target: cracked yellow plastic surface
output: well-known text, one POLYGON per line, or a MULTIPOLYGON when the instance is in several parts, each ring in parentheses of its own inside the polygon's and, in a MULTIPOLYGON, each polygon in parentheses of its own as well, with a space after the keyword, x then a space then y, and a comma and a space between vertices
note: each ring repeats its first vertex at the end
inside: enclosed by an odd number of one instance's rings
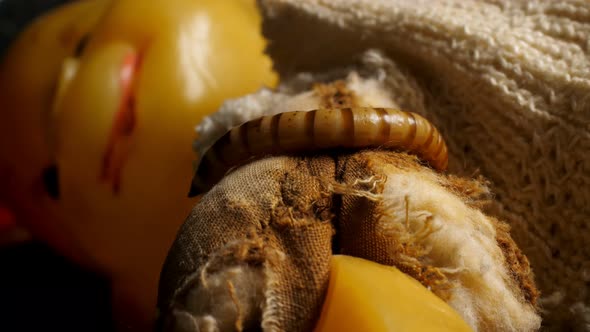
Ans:
POLYGON ((324 305, 315 332, 360 331, 383 332, 423 331, 440 332, 467 332, 472 330, 452 308, 418 282, 395 268, 382 265, 366 260, 354 257, 337 255, 332 257, 329 286, 324 305))

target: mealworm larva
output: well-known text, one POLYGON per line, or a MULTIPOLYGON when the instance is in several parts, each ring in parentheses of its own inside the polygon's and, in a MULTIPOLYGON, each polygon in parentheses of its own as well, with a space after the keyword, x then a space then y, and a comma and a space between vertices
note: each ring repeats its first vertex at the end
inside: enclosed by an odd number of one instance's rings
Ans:
POLYGON ((418 114, 391 109, 379 108, 344 108, 342 109, 320 109, 309 111, 300 111, 280 113, 273 116, 265 116, 245 123, 230 130, 210 147, 203 156, 193 180, 189 196, 194 196, 207 191, 214 185, 233 167, 240 165, 253 158, 269 155, 309 152, 338 148, 350 149, 373 148, 393 149, 415 154, 432 167, 440 171, 446 170, 448 160, 447 148, 443 138, 435 127, 427 120, 418 114))

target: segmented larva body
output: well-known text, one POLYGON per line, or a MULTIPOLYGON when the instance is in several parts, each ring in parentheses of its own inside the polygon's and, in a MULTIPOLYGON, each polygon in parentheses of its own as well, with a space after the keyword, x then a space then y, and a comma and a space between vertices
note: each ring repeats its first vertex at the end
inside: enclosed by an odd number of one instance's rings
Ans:
POLYGON ((442 171, 446 169, 448 160, 446 144, 437 129, 427 120, 418 114, 391 109, 379 108, 345 108, 341 109, 320 109, 309 111, 286 112, 270 116, 265 116, 245 123, 230 130, 204 153, 192 183, 190 197, 207 191, 214 185, 233 167, 240 165, 253 158, 270 155, 309 152, 340 148, 349 149, 374 148, 393 149, 415 154, 435 169, 442 171))

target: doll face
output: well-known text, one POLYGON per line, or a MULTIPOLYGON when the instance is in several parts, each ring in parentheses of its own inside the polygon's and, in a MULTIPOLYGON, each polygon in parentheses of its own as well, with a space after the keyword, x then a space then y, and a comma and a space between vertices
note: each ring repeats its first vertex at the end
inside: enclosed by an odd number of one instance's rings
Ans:
POLYGON ((186 197, 192 175, 194 127, 203 116, 216 110, 223 100, 251 92, 263 85, 275 83, 269 60, 262 55, 264 43, 258 32, 259 21, 252 4, 242 0, 228 1, 190 0, 134 1, 130 0, 108 1, 95 0, 75 3, 39 20, 20 37, 6 59, 1 78, 4 112, 9 119, 2 126, 2 143, 0 164, 7 191, 3 196, 16 211, 18 220, 25 219, 35 232, 50 240, 63 233, 102 267, 124 266, 131 257, 120 254, 133 238, 139 250, 151 251, 162 238, 172 239, 177 227, 185 218, 195 201, 186 197), (32 209, 38 217, 51 209, 51 218, 32 218, 32 209))
POLYGON ((48 14, 32 23, 13 43, 5 55, 0 66, 0 160, 0 205, 7 207, 15 214, 19 223, 27 227, 35 236, 43 239, 60 252, 80 261, 82 255, 73 240, 62 227, 62 212, 57 201, 51 198, 50 192, 58 188, 55 184, 55 157, 50 136, 50 122, 59 74, 64 59, 74 52, 81 39, 95 27, 100 16, 106 9, 107 1, 92 0, 73 4, 48 14))

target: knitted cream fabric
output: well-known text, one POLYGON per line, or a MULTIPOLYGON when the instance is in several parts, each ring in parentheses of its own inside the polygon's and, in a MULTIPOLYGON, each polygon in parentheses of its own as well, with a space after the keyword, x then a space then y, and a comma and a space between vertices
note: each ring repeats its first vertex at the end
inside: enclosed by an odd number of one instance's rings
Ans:
POLYGON ((432 119, 445 136, 450 146, 450 171, 462 175, 482 174, 490 180, 498 203, 492 212, 511 224, 513 237, 531 260, 538 284, 544 296, 545 325, 563 329, 565 322, 590 330, 590 246, 590 120, 590 2, 582 0, 552 1, 505 1, 351 0, 262 0, 260 4, 264 14, 264 31, 270 42, 268 50, 283 79, 301 71, 318 72, 352 62, 354 57, 368 48, 379 48, 405 67, 418 80, 420 87, 413 96, 424 99, 407 103, 419 108, 408 110, 422 113, 432 119))
MULTIPOLYGON (((590 239, 590 140, 590 1, 518 1, 336 0, 261 0, 265 34, 270 39, 269 51, 284 82, 289 81, 292 88, 299 82, 324 79, 338 72, 345 72, 363 54, 362 68, 374 66, 382 68, 376 75, 387 87, 400 107, 425 115, 441 130, 450 147, 450 172, 465 176, 481 174, 490 180, 497 203, 489 212, 512 224, 512 235, 531 261, 541 292, 545 328, 560 330, 572 328, 590 331, 590 250, 586 244, 590 239), (372 48, 381 49, 394 63, 379 62, 379 56, 365 50, 372 48), (391 68, 401 66, 403 74, 391 68)), ((217 122, 218 129, 261 115, 252 113, 251 109, 268 109, 268 105, 282 105, 287 98, 279 93, 261 92, 224 108, 234 112, 233 121, 217 122)), ((202 135, 215 126, 204 123, 202 135)), ((223 108, 217 118, 228 117, 223 108)), ((276 106, 277 113, 285 110, 276 106)))

